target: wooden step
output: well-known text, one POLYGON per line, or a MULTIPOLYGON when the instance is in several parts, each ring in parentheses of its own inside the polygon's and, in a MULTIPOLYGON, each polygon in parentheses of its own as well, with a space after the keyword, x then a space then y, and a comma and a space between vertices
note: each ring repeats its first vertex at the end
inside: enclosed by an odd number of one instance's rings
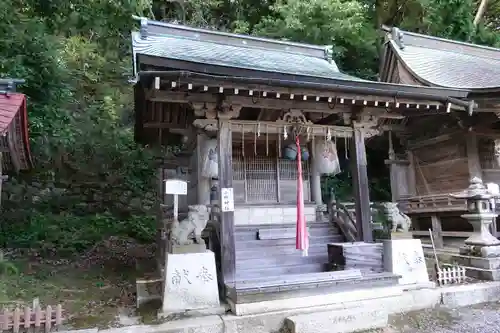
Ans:
POLYGON ((250 269, 244 269, 246 268, 239 269, 237 266, 236 273, 236 280, 243 280, 262 277, 283 276, 293 274, 301 274, 323 272, 325 271, 326 263, 311 263, 313 264, 299 265, 281 266, 273 267, 257 268, 253 267, 250 269))
POLYGON ((269 277, 249 279, 244 281, 239 281, 235 284, 235 288, 242 290, 244 289, 249 290, 259 288, 288 286, 312 283, 319 283, 344 280, 353 279, 361 279, 363 276, 360 270, 355 269, 353 270, 349 270, 313 273, 305 274, 294 274, 283 277, 269 277))
MULTIPOLYGON (((260 248, 261 249, 268 247, 272 247, 284 245, 295 246, 296 241, 293 237, 289 239, 281 239, 273 240, 275 239, 267 240, 248 240, 236 242, 236 252, 240 249, 260 248)), ((313 236, 309 237, 309 245, 318 244, 325 244, 339 242, 343 241, 343 235, 328 235, 330 236, 315 237, 313 236)))
MULTIPOLYGON (((240 232, 248 232, 255 231, 261 229, 274 229, 278 228, 295 230, 297 224, 293 223, 294 224, 263 224, 241 225, 235 227, 235 233, 240 232)), ((333 223, 327 222, 326 223, 322 222, 316 222, 312 223, 307 223, 307 227, 311 229, 329 229, 333 231, 339 231, 338 227, 333 223)))
MULTIPOLYGON (((302 257, 301 253, 296 253, 295 255, 275 256, 270 256, 268 255, 257 258, 242 259, 237 256, 236 259, 236 265, 237 269, 244 269, 242 270, 254 269, 257 267, 262 268, 284 266, 289 266, 293 265, 300 266, 310 264, 318 264, 323 263, 323 264, 328 262, 328 256, 324 253, 310 254, 306 257, 302 257)), ((295 251, 299 252, 298 250, 295 251)))
MULTIPOLYGON (((274 256, 281 257, 289 255, 295 255, 300 251, 295 248, 295 245, 282 245, 280 246, 275 246, 270 248, 266 248, 265 252, 266 256, 274 256)), ((237 260, 243 259, 254 258, 262 258, 263 252, 261 248, 244 248, 236 250, 236 256, 237 260)), ((309 248, 309 255, 318 254, 323 254, 327 253, 327 244, 311 244, 309 248)))
MULTIPOLYGON (((259 239, 263 240, 268 239, 280 239, 295 238, 296 233, 296 229, 287 229, 278 228, 274 229, 256 229, 249 231, 235 231, 235 241, 255 240, 259 239)), ((309 228, 309 235, 312 237, 318 237, 332 235, 339 235, 338 230, 325 228, 309 228)))
POLYGON ((353 271, 325 272, 313 272, 305 274, 290 274, 286 276, 263 276, 259 278, 249 278, 245 280, 236 281, 236 283, 227 286, 229 298, 235 303, 242 303, 299 297, 303 297, 329 294, 349 290, 370 289, 397 285, 399 276, 389 273, 377 273, 363 274, 359 278, 359 272, 353 271))

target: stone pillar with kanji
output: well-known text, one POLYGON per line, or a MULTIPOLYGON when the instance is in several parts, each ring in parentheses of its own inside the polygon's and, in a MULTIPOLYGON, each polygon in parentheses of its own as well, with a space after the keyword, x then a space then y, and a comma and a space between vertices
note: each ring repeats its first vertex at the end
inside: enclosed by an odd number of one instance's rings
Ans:
POLYGON ((177 211, 178 195, 187 195, 187 183, 180 180, 166 180, 165 185, 165 194, 174 196, 174 218, 169 229, 169 244, 164 267, 163 282, 163 302, 161 315, 178 314, 187 311, 212 309, 220 305, 215 258, 214 252, 207 249, 205 242, 202 238, 202 233, 205 228, 209 218, 210 210, 206 204, 190 205, 187 218, 179 221, 177 211))

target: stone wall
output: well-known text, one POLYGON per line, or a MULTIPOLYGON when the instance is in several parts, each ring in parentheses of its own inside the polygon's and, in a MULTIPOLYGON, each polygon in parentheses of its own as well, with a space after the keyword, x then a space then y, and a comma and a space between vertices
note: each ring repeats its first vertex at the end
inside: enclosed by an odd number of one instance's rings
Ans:
MULTIPOLYGON (((234 220, 235 218, 235 225, 246 225, 269 224, 291 224, 296 223, 296 218, 297 214, 295 205, 260 205, 258 206, 243 206, 235 207, 234 220)), ((307 222, 315 222, 316 218, 316 212, 315 214, 316 206, 314 205, 305 205, 305 217, 307 222)))

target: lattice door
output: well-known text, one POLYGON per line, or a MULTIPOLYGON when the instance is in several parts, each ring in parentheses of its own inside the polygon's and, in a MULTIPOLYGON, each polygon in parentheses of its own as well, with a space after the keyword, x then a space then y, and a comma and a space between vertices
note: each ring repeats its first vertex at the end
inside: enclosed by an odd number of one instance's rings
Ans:
POLYGON ((263 157, 253 156, 245 159, 246 169, 246 179, 247 201, 248 203, 257 202, 261 203, 264 202, 278 202, 277 187, 277 165, 274 159, 263 157))

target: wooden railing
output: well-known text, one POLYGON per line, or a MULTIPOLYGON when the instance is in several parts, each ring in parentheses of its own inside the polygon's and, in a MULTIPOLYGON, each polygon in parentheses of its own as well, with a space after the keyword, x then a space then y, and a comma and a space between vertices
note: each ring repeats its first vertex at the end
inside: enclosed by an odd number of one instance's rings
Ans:
MULTIPOLYGON (((356 225, 355 202, 339 202, 334 199, 330 201, 328 209, 330 220, 338 225, 345 237, 347 241, 352 242, 356 241, 358 233, 356 225)), ((379 203, 371 202, 370 204, 371 214, 372 222, 371 220, 372 229, 380 229, 384 227, 379 223, 374 223, 373 218, 379 208, 380 208, 379 203)))
POLYGON ((410 214, 429 213, 452 212, 460 212, 466 210, 466 199, 459 199, 451 197, 450 194, 436 194, 434 195, 417 196, 405 198, 398 200, 400 206, 405 213, 410 214))
POLYGON ((358 232, 357 231, 355 220, 353 214, 348 210, 346 206, 339 202, 332 200, 328 208, 329 216, 329 220, 337 224, 346 238, 347 241, 352 242, 356 241, 358 232))

